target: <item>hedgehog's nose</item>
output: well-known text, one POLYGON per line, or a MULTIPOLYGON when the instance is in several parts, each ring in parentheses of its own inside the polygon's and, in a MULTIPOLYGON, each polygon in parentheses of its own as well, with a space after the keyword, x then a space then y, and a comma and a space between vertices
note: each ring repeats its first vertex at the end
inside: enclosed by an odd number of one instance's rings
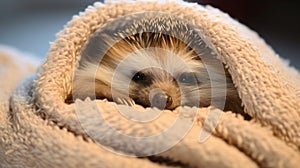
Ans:
POLYGON ((161 110, 169 107, 170 105, 171 107, 172 101, 171 95, 170 97, 168 94, 167 94, 160 92, 156 93, 155 93, 152 98, 151 101, 151 105, 158 108, 158 109, 162 109, 161 110))

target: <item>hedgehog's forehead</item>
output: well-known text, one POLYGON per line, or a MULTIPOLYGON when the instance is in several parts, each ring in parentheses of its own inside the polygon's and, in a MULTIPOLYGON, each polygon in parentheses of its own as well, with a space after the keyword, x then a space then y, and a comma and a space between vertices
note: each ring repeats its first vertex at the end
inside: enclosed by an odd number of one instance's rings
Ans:
POLYGON ((122 60, 118 66, 125 68, 124 71, 133 72, 137 72, 142 71, 147 69, 151 71, 149 72, 156 73, 160 73, 163 71, 157 71, 157 69, 160 69, 165 71, 173 75, 184 72, 189 72, 193 71, 198 68, 201 64, 201 61, 193 59, 194 58, 190 55, 186 55, 183 53, 174 52, 172 51, 160 48, 148 48, 144 49, 141 49, 137 51, 130 53, 127 57, 122 60))

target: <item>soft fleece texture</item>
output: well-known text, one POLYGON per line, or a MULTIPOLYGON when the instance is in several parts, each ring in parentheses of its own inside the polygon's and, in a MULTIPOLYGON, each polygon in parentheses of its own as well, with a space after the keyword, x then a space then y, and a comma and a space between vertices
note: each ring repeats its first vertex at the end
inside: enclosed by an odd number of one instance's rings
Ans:
MULTIPOLYGON (((86 124, 90 128, 99 130, 102 134, 101 138, 105 141, 107 146, 123 152, 142 152, 154 150, 166 142, 166 138, 158 139, 153 146, 141 143, 133 145, 124 139, 119 139, 118 135, 110 134, 94 123, 92 112, 85 115, 83 119, 79 122, 75 110, 75 104, 67 105, 64 100, 71 89, 72 77, 82 50, 91 35, 108 21, 132 13, 144 11, 158 11, 170 13, 189 20, 202 29, 204 34, 228 68, 241 98, 246 112, 254 118, 250 121, 246 121, 230 112, 224 113, 215 130, 210 125, 218 121, 210 120, 203 125, 207 115, 213 111, 221 112, 210 108, 199 108, 196 117, 178 114, 178 109, 173 112, 167 111, 161 114, 160 119, 157 123, 140 125, 125 120, 118 114, 114 103, 103 100, 92 101, 88 99, 84 101, 77 101, 82 110, 87 109, 93 111, 90 107, 96 102, 107 119, 111 118, 111 124, 120 130, 135 136, 156 133, 167 125, 170 120, 178 118, 187 122, 194 122, 192 127, 185 137, 171 149, 156 155, 176 162, 175 166, 190 167, 297 167, 300 162, 300 103, 300 86, 299 73, 284 62, 279 57, 257 34, 220 11, 211 7, 204 7, 196 4, 177 1, 156 2, 152 1, 123 1, 105 4, 97 3, 73 18, 57 36, 57 40, 51 45, 51 49, 45 62, 36 73, 23 80, 13 92, 13 89, 20 80, 37 68, 36 64, 25 60, 21 53, 12 53, 8 50, 2 48, 0 54, 1 103, 0 110, 0 167, 165 167, 169 165, 153 162, 146 158, 129 157, 115 154, 106 150, 87 137, 79 123, 86 124), (198 143, 199 133, 203 129, 214 134, 203 143, 198 143)), ((185 115, 194 109, 186 107, 182 109, 185 115)))

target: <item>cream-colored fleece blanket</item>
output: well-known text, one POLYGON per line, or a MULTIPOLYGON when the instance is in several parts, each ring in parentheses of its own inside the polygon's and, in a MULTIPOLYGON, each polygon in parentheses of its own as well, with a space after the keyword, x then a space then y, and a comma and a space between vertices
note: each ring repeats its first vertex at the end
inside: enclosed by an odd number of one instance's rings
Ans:
MULTIPOLYGON (((1 48, 0 53, 0 92, 0 167, 169 167, 173 166, 182 167, 298 167, 300 160, 300 78, 299 73, 284 62, 279 57, 257 34, 220 11, 211 7, 204 7, 196 4, 177 1, 156 2, 146 1, 123 1, 104 4, 96 3, 85 11, 74 17, 58 35, 56 40, 52 45, 46 61, 34 74, 26 76, 36 70, 36 63, 26 60, 21 53, 13 53, 9 50, 1 48), (65 103, 66 96, 71 92, 72 80, 82 50, 95 31, 116 18, 144 11, 157 11, 175 15, 189 21, 201 29, 202 35, 219 56, 222 61, 228 68, 234 83, 242 100, 245 112, 252 116, 252 120, 246 121, 241 116, 228 112, 224 113, 220 110, 211 108, 200 108, 180 107, 173 111, 166 110, 159 114, 157 118, 151 122, 141 123, 130 120, 119 114, 119 110, 123 113, 134 117, 137 113, 130 107, 103 100, 93 100, 88 99, 70 104, 65 103), (132 157, 133 155, 146 156, 153 153, 156 157, 132 157), (221 118, 217 115, 210 114, 222 114, 221 118), (212 136, 205 136, 211 132, 212 136)), ((146 109, 137 106, 143 114, 158 114, 157 109, 146 109)))

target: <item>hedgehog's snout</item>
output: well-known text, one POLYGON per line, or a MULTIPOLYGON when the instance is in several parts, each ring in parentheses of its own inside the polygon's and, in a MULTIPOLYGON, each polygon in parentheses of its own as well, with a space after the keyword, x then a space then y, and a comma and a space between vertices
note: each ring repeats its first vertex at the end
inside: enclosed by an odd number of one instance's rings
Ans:
POLYGON ((166 109, 171 106, 173 101, 171 96, 165 93, 159 89, 154 89, 151 93, 149 99, 150 99, 151 105, 152 107, 156 107, 161 110, 164 109, 166 109))

